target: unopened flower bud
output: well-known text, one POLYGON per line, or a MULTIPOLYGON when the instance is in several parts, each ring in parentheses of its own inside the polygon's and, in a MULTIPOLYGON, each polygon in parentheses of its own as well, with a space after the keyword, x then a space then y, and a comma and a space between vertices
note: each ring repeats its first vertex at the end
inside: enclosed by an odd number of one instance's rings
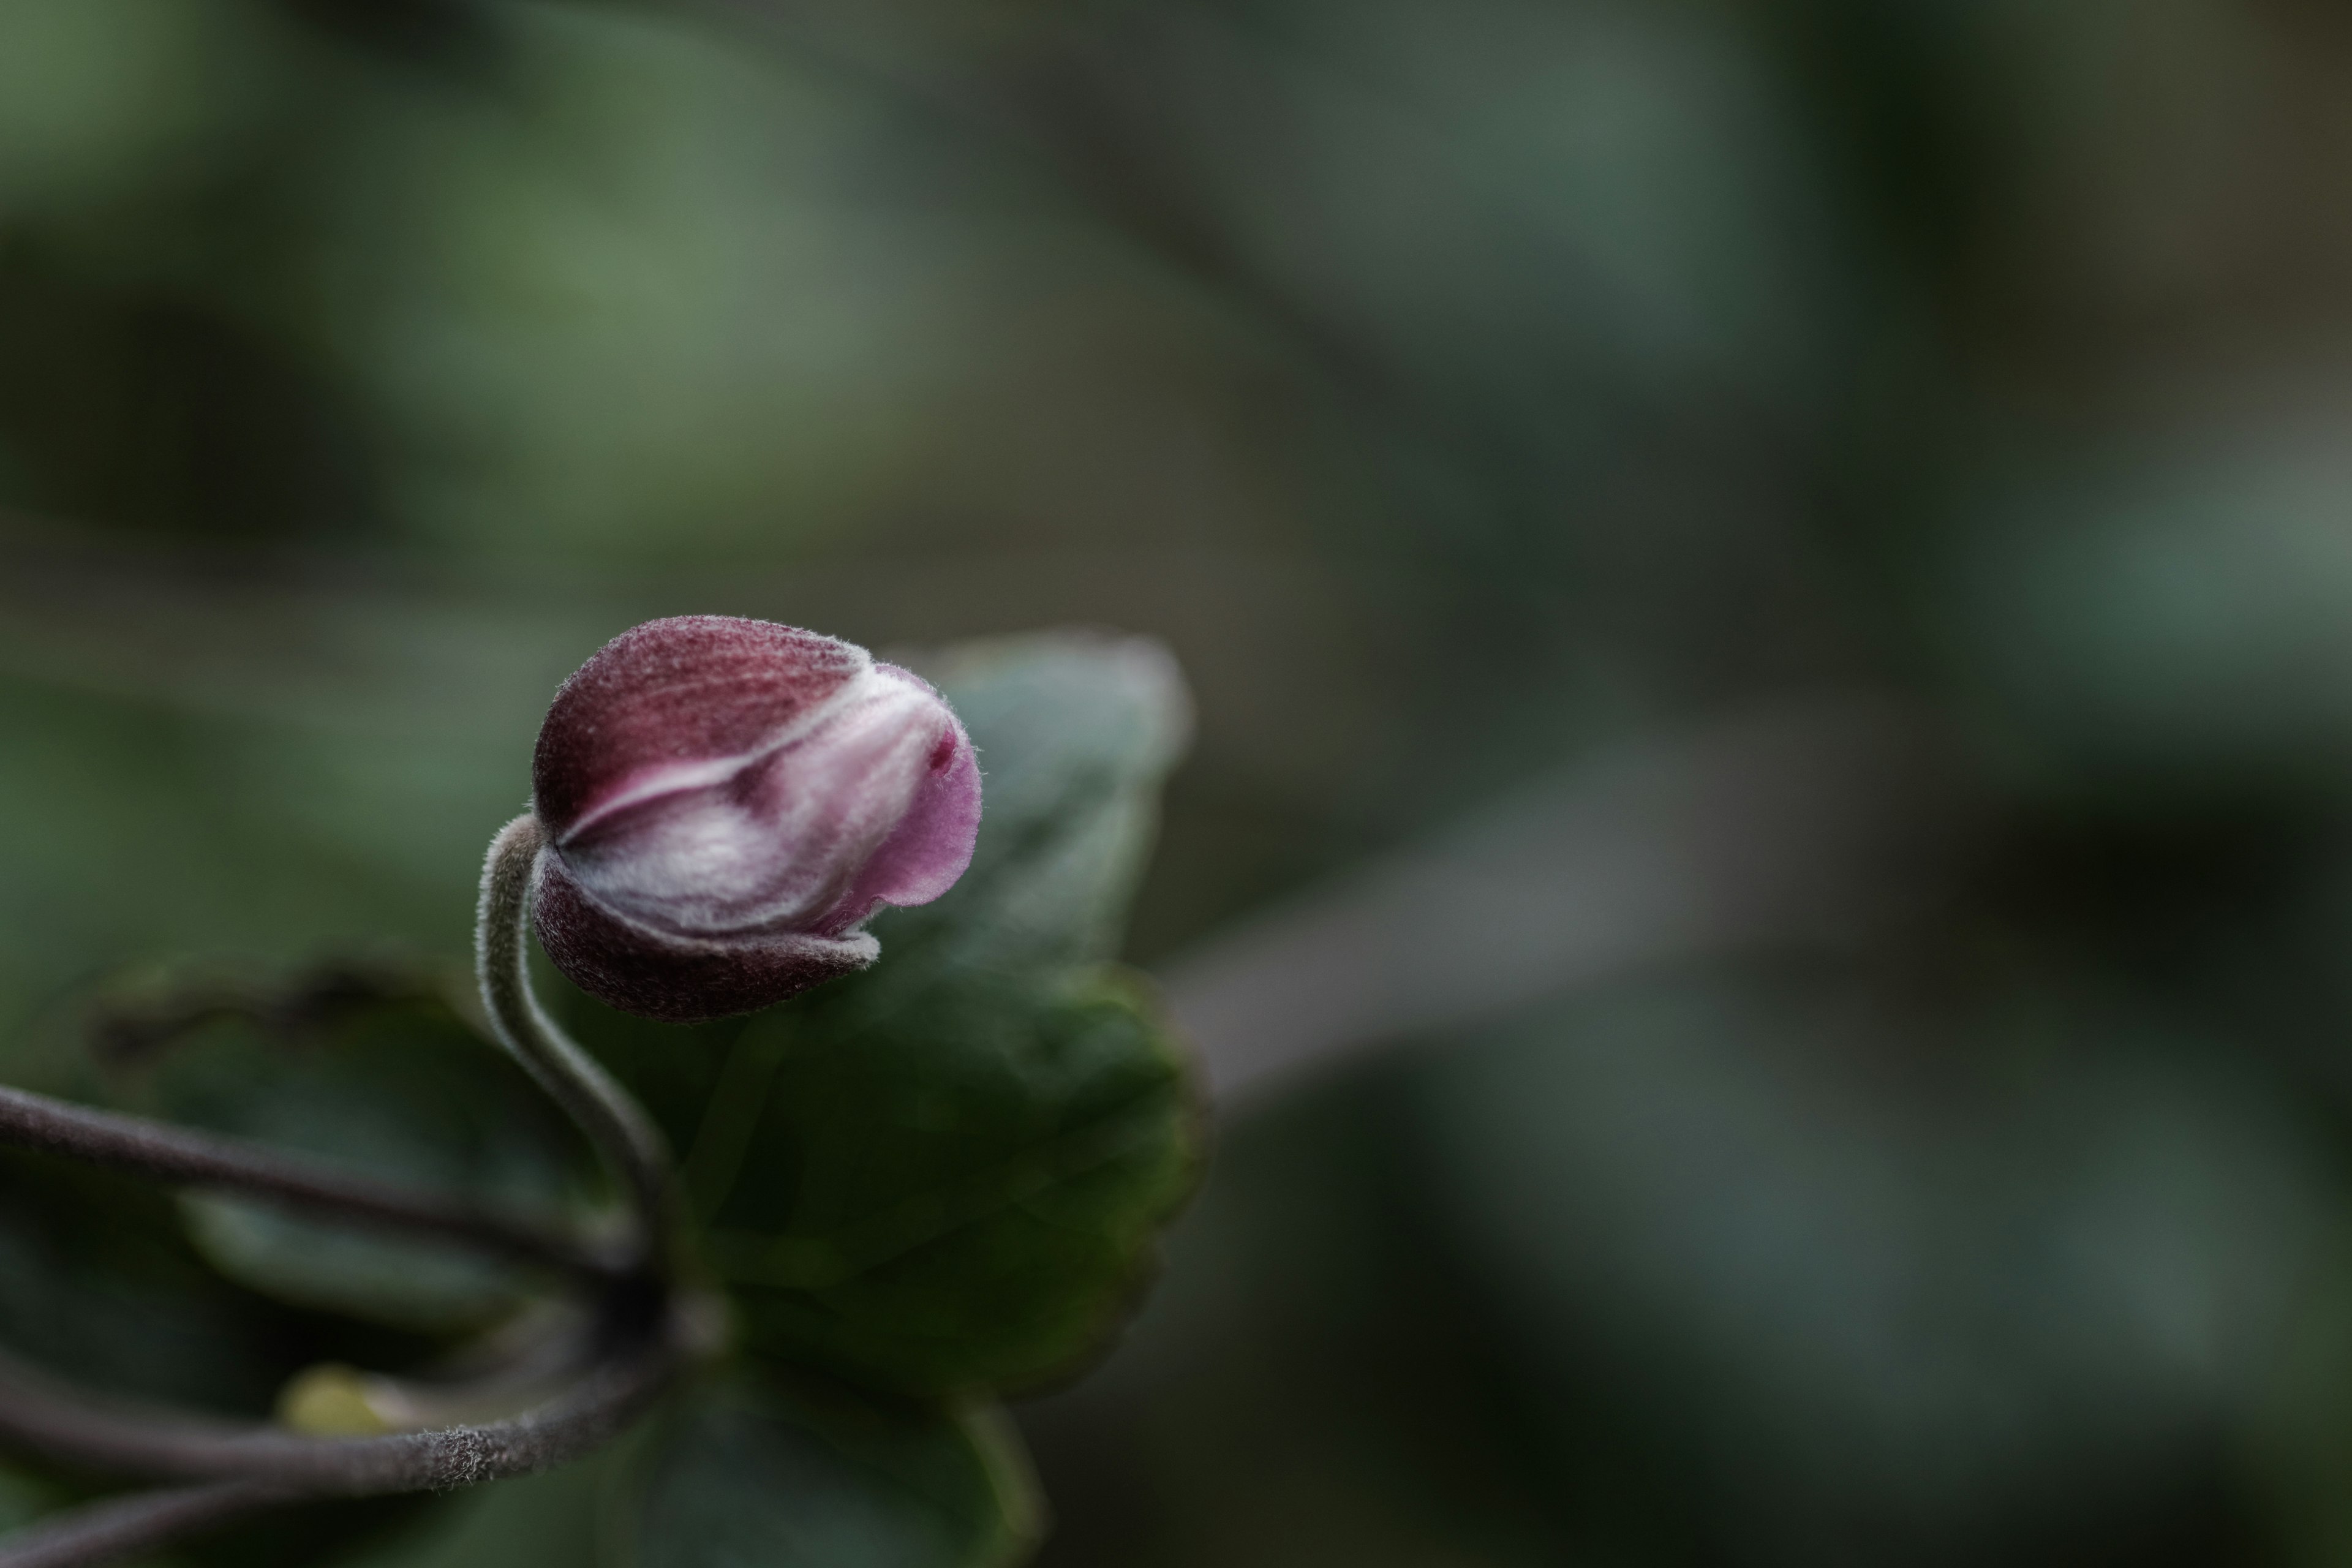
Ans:
POLYGON ((981 781, 971 741, 943 700, 926 682, 845 642, 772 623, 722 616, 688 616, 648 622, 620 636, 592 657, 559 690, 538 739, 533 767, 534 807, 548 837, 534 888, 537 931, 558 969, 589 993, 624 1011, 681 1023, 749 1011, 872 963, 879 945, 859 928, 880 906, 924 904, 946 892, 970 863, 980 816, 981 781))

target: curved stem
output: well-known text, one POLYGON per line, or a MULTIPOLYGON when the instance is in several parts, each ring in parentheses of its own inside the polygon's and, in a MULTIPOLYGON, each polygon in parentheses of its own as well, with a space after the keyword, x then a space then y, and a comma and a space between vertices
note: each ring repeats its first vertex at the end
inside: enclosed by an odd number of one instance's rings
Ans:
POLYGON ((489 1018, 502 1041, 580 1127, 620 1177, 638 1226, 645 1263, 656 1271, 666 1271, 673 1260, 677 1234, 677 1198, 667 1144, 635 1101, 545 1013, 531 987, 529 972, 529 921, 539 858, 546 847, 544 830, 534 815, 527 813, 508 824, 493 840, 486 860, 477 924, 477 969, 489 1018))
POLYGON ((574 1237, 423 1194, 250 1142, 87 1107, 0 1085, 0 1142, 213 1189, 238 1193, 286 1207, 304 1209, 452 1240, 478 1249, 592 1278, 610 1277, 615 1264, 574 1237))
POLYGON ((0 1538, 0 1568, 93 1568, 225 1523, 238 1516, 293 1500, 283 1488, 245 1481, 231 1481, 151 1490, 107 1499, 52 1515, 0 1538))
POLYGON ((662 1392, 688 1352, 689 1327, 672 1310, 609 1349, 561 1394, 508 1418, 420 1432, 336 1438, 306 1436, 274 1426, 229 1422, 135 1402, 103 1400, 0 1352, 0 1433, 49 1457, 116 1472, 183 1479, 232 1479, 272 1487, 282 1494, 352 1497, 462 1487, 537 1471, 584 1455, 616 1435, 662 1392))

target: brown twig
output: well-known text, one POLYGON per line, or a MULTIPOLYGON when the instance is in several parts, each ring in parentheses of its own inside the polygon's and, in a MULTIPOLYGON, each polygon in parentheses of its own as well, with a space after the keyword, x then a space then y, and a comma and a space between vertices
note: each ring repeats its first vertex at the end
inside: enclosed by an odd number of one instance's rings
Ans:
POLYGON ((0 1353, 0 1435, 55 1458, 119 1473, 177 1479, 229 1480, 270 1487, 284 1496, 359 1496, 456 1489, 543 1469, 585 1454, 619 1432, 661 1392, 687 1352, 687 1335, 675 1313, 616 1336, 583 1374, 549 1400, 508 1418, 430 1431, 354 1437, 315 1438, 274 1426, 236 1423, 132 1401, 103 1400, 12 1357, 0 1353))
POLYGON ((620 1262, 576 1237, 437 1196, 425 1194, 255 1143, 93 1109, 13 1088, 0 1087, 0 1142, 133 1171, 158 1178, 239 1194, 274 1204, 434 1237, 570 1275, 604 1281, 625 1270, 620 1262))
POLYGON ((260 1482, 229 1481, 149 1490, 114 1497, 56 1513, 0 1541, 0 1568, 93 1568, 226 1522, 245 1514, 290 1500, 285 1490, 260 1482))

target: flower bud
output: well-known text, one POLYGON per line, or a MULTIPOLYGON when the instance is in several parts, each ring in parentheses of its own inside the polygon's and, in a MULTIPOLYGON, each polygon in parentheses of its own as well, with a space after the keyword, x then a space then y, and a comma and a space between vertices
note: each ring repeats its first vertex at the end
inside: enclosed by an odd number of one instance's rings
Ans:
POLYGON ((848 643, 772 623, 722 616, 685 616, 649 622, 621 635, 592 657, 559 690, 538 739, 533 765, 534 807, 548 838, 534 884, 537 932, 558 969, 586 991, 623 1011, 682 1023, 752 1010, 874 962, 879 944, 859 928, 882 905, 924 904, 946 892, 970 863, 981 810, 980 777, 971 743, 944 700, 927 683, 848 643))

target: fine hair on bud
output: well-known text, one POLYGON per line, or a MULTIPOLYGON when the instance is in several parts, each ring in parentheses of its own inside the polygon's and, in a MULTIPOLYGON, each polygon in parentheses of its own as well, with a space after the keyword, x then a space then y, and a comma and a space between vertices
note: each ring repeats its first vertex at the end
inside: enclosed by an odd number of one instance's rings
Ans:
POLYGON ((924 904, 944 894, 969 865, 981 816, 981 778, 971 740, 940 694, 918 677, 840 639, 761 620, 695 615, 647 622, 623 634, 596 652, 558 691, 539 736, 533 759, 533 806, 548 838, 533 880, 536 931, 560 972, 614 1007, 665 1021, 690 1022, 756 1009, 873 963, 880 949, 863 925, 880 907, 924 904))

